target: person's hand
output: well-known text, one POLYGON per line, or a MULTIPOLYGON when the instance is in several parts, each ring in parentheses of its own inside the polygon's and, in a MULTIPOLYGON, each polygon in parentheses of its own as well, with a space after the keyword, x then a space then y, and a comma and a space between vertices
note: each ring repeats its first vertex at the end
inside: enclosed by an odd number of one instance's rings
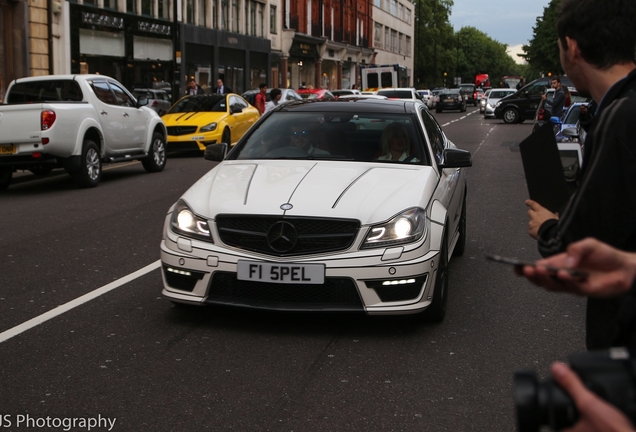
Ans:
POLYGON ((558 219, 558 214, 550 211, 535 201, 529 199, 524 202, 529 207, 528 212, 530 219, 528 226, 528 231, 529 235, 535 239, 537 239, 540 226, 547 220, 552 219, 558 219))
POLYGON ((524 276, 533 283, 550 291, 574 293, 581 296, 608 297, 622 295, 628 291, 636 278, 636 254, 618 250, 593 238, 588 238, 569 245, 566 252, 536 262, 536 266, 527 266, 517 269, 517 274, 524 276), (565 270, 554 271, 554 269, 574 269, 587 273, 586 277, 578 277, 565 270))
POLYGON ((564 429, 560 432, 632 432, 636 431, 627 417, 615 407, 606 402, 597 396, 585 387, 579 378, 569 367, 562 363, 554 363, 551 368, 551 372, 554 379, 572 398, 579 412, 579 420, 572 428, 564 429))

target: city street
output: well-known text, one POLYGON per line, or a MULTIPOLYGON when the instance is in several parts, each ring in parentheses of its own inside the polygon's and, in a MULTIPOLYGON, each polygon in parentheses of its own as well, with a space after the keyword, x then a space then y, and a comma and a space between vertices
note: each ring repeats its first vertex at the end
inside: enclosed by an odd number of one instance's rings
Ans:
MULTIPOLYGON (((391 317, 339 314, 299 314, 216 308, 177 308, 161 296, 159 248, 166 211, 190 185, 215 165, 196 153, 170 153, 164 172, 147 174, 139 162, 104 166, 102 182, 94 189, 79 189, 61 169, 39 179, 29 173, 17 175, 7 191, 0 193, 0 220, 4 221, 0 237, 0 430, 27 430, 26 419, 110 419, 113 431, 228 431, 511 431, 515 429, 512 376, 516 368, 533 368, 544 378, 551 362, 584 350, 585 300, 546 292, 515 276, 511 267, 485 260, 486 252, 531 260, 539 258, 535 242, 527 235, 526 188, 518 145, 531 131, 531 122, 510 125, 495 119, 485 120, 472 105, 466 113, 450 112, 434 114, 450 139, 460 148, 472 151, 473 167, 468 169, 468 240, 464 256, 451 259, 448 313, 440 325, 423 324, 411 316, 391 317)), ((110 430, 104 423, 92 430, 110 430)))

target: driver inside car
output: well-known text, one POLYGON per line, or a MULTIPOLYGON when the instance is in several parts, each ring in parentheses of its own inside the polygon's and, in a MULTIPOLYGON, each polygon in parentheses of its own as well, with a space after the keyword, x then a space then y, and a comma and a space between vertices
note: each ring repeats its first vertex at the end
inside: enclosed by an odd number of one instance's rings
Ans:
POLYGON ((299 125, 291 125, 290 146, 302 149, 311 155, 329 155, 330 153, 317 147, 318 144, 321 140, 323 134, 318 125, 306 127, 299 125))

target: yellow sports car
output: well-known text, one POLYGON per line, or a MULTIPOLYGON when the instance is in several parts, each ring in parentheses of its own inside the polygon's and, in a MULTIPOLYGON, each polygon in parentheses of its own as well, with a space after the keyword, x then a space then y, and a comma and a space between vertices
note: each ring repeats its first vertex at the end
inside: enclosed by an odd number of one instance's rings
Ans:
POLYGON ((162 118, 168 130, 168 148, 197 148, 204 152, 207 145, 224 142, 230 144, 236 143, 260 117, 258 110, 239 95, 230 93, 223 94, 187 95, 178 100, 162 118))

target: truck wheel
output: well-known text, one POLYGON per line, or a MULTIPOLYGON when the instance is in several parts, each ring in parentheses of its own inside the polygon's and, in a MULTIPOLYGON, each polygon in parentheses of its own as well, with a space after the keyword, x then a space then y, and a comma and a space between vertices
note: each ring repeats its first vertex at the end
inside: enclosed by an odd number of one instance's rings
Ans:
POLYGON ((502 116, 505 123, 510 124, 518 123, 519 121, 519 117, 520 117, 516 109, 512 108, 508 108, 503 112, 502 116))
POLYGON ((84 141, 79 170, 70 173, 77 185, 83 188, 89 188, 97 186, 101 179, 102 165, 98 147, 92 140, 88 139, 84 141))
POLYGON ((8 169, 10 170, 0 170, 0 191, 2 191, 6 190, 9 186, 11 182, 12 176, 12 170, 8 169))
POLYGON ((152 138, 152 143, 149 149, 148 156, 140 161, 147 172, 159 172, 163 170, 166 164, 166 148, 165 139, 163 135, 155 131, 152 138))

